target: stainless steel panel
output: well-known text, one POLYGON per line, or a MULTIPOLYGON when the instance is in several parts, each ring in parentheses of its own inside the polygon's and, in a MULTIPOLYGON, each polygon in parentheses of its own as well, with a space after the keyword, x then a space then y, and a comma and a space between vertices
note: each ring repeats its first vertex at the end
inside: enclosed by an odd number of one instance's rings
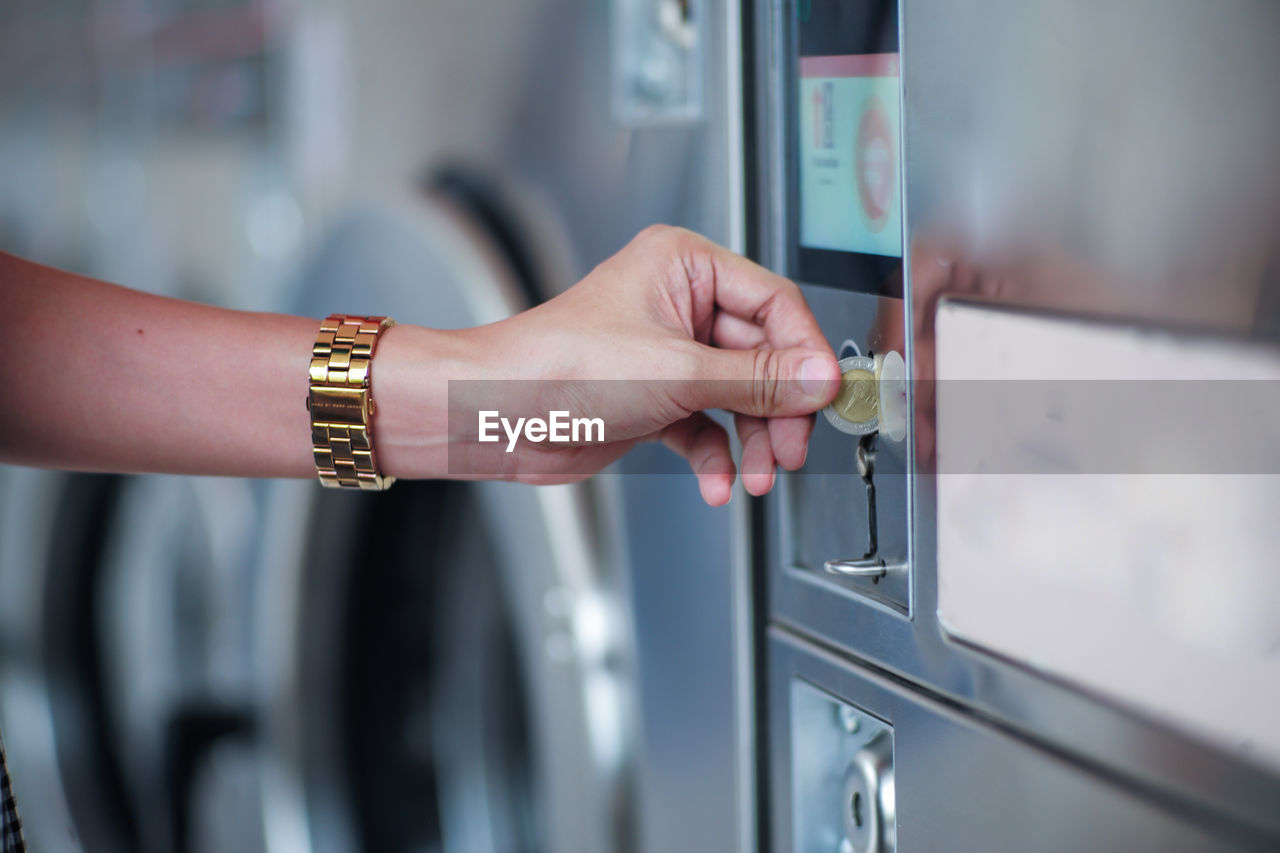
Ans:
POLYGON ((969 303, 943 302, 937 311, 938 615, 951 633, 1042 672, 1067 679, 1206 739, 1228 752, 1280 771, 1280 742, 1273 722, 1280 703, 1280 576, 1271 567, 1280 542, 1273 520, 1280 516, 1280 348, 1165 333, 969 303))
POLYGON ((1266 304, 1276 294, 1276 237, 1280 232, 1280 177, 1273 165, 1280 138, 1280 110, 1271 85, 1280 75, 1280 7, 1264 0, 1134 0, 1121 4, 1100 0, 1027 4, 1013 0, 955 3, 944 0, 913 0, 903 5, 909 234, 917 256, 938 249, 965 269, 941 278, 915 269, 913 307, 926 329, 939 289, 984 291, 1001 301, 1163 324, 1248 333, 1264 331, 1266 304))
MULTIPOLYGON (((783 585, 827 589, 836 597, 851 593, 897 613, 908 614, 911 607, 908 480, 910 440, 894 441, 883 431, 877 436, 874 472, 874 525, 870 524, 871 500, 867 484, 858 476, 855 455, 860 442, 818 417, 804 468, 793 474, 780 473, 777 499, 771 500, 770 524, 781 532, 767 559, 778 559, 785 568, 783 585), (871 543, 889 568, 883 576, 845 576, 824 568, 827 561, 848 561, 871 556, 871 543)), ((757 4, 758 38, 758 162, 761 170, 757 179, 763 261, 776 270, 794 274, 798 268, 798 252, 792 242, 797 232, 797 192, 792 175, 802 154, 788 135, 799 134, 797 117, 789 114, 798 77, 789 60, 799 36, 795 18, 803 14, 794 4, 757 4)), ((905 320, 901 298, 832 290, 801 280, 803 292, 837 356, 905 353, 905 320)), ((854 288, 866 282, 849 281, 854 288)))
MULTIPOLYGON (((781 474, 773 523, 782 531, 774 557, 786 568, 783 583, 828 587, 835 596, 847 590, 873 600, 899 613, 910 612, 908 509, 908 442, 894 441, 882 433, 878 435, 874 476, 878 555, 893 567, 882 577, 843 577, 824 570, 825 561, 864 557, 871 543, 868 521, 869 495, 854 463, 859 437, 840 432, 822 418, 817 418, 805 466, 797 472, 781 474)), ((893 311, 893 299, 862 294, 843 293, 820 287, 805 287, 805 296, 836 353, 885 352, 889 343, 883 329, 874 324, 879 314, 893 311)))
MULTIPOLYGON (((1277 107, 1265 84, 1278 42, 1275 7, 1260 3, 1084 4, 1062 2, 1025 8, 1019 4, 906 0, 901 5, 908 235, 907 304, 868 307, 854 295, 817 288, 805 290, 824 322, 834 315, 857 318, 852 328, 876 331, 906 345, 909 367, 918 382, 934 375, 933 312, 941 296, 957 292, 1120 317, 1255 335, 1267 334, 1270 281, 1265 264, 1230 264, 1232 253, 1206 247, 1213 239, 1252 258, 1274 217, 1267 205, 1275 173, 1257 160, 1270 146, 1277 107), (1220 141, 1233 160, 1219 189, 1208 188, 1184 139, 1162 152, 1158 141, 1174 115, 1191 120, 1180 94, 1201 93, 1209 124, 1188 131, 1206 152, 1220 141), (1235 238, 1193 203, 1203 190, 1208 204, 1241 230, 1235 238), (1177 65, 1180 57, 1195 58, 1195 73, 1214 80, 1212 97, 1191 70, 1177 65), (1254 299, 1242 313, 1242 278, 1251 275, 1254 299), (1121 155, 1125 170, 1105 161, 1112 152, 1121 155), (1130 144, 1129 128, 1149 146, 1130 144), (1066 249, 1084 253, 1065 264, 1066 249)), ((773 623, 880 668, 945 701, 1099 768, 1111 778, 1184 802, 1272 839, 1280 838, 1280 778, 1174 730, 1168 724, 954 640, 938 621, 932 418, 916 412, 912 423, 909 536, 911 571, 909 619, 868 596, 791 567, 787 510, 780 498, 767 499, 761 560, 766 576, 768 617, 773 623)), ((758 75, 757 188, 761 259, 776 269, 788 268, 783 79, 789 46, 782 20, 801 4, 756 3, 758 75)), ((808 465, 844 465, 847 451, 824 446, 820 422, 808 465)), ((861 508, 852 488, 840 497, 853 516, 861 508)), ((814 540, 840 535, 825 527, 811 532, 814 540)), ((833 345, 846 335, 827 325, 833 345)), ((840 524, 838 508, 825 524, 840 524)))
POLYGON ((893 853, 896 849, 896 788, 893 763, 893 730, 887 723, 799 678, 791 681, 790 763, 792 784, 791 807, 794 850, 818 853, 893 853))
MULTIPOLYGON (((772 842, 775 853, 820 851, 822 846, 796 847, 792 791, 807 784, 793 775, 805 769, 791 745, 810 732, 798 733, 795 726, 814 723, 794 714, 793 693, 797 682, 807 683, 892 726, 896 849, 902 853, 950 850, 1075 852, 1082 850, 1176 851, 1272 850, 1275 843, 1215 821, 1188 805, 1123 784, 1092 767, 1039 747, 1009 730, 1002 730, 885 675, 837 658, 783 631, 773 630, 769 640, 769 664, 775 676, 769 691, 769 724, 772 842)), ((838 837, 827 850, 840 850, 838 837)))

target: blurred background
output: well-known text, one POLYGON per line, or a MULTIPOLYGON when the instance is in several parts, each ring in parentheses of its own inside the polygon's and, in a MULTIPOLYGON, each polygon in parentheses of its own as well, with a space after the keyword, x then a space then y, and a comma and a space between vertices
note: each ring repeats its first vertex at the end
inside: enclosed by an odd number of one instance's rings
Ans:
MULTIPOLYGON (((0 470, 0 717, 29 841, 35 850, 492 851, 734 849, 739 821, 731 515, 701 508, 693 484, 662 448, 648 448, 623 464, 653 475, 544 490, 409 482, 369 500, 322 493, 309 484, 0 470)), ((349 309, 442 328, 490 322, 558 293, 652 222, 682 223, 728 243, 741 240, 741 210, 734 214, 726 74, 728 9, 721 4, 506 0, 457 3, 404 0, 11 0, 0 5, 0 249, 140 289, 240 308, 323 314, 349 309)))

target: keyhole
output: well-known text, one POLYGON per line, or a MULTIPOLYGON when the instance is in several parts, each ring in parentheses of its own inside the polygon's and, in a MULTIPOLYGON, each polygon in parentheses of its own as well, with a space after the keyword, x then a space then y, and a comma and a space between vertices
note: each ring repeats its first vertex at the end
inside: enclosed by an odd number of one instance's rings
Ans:
POLYGON ((863 824, 862 805, 862 798, 860 792, 855 792, 852 798, 851 805, 851 809, 854 823, 857 828, 862 828, 863 824))

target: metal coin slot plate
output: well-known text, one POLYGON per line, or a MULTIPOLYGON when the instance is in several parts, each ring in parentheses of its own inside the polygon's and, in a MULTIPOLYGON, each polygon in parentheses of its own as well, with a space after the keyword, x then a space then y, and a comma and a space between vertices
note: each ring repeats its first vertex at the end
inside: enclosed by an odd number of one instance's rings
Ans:
MULTIPOLYGON (((851 435, 832 427, 824 418, 816 423, 805 467, 780 478, 777 498, 769 502, 777 536, 777 558, 781 563, 783 585, 810 588, 816 583, 839 595, 851 593, 901 615, 910 613, 909 528, 909 440, 894 440, 875 430, 863 435, 851 435)), ((892 315, 897 300, 802 285, 802 289, 832 347, 840 343, 847 362, 860 357, 872 365, 878 353, 887 354, 900 344, 874 323, 878 315, 892 315)))
POLYGON ((793 841, 795 853, 892 853, 896 848, 896 816, 893 765, 893 731, 891 725, 801 680, 795 679, 791 687, 791 722, 793 841))

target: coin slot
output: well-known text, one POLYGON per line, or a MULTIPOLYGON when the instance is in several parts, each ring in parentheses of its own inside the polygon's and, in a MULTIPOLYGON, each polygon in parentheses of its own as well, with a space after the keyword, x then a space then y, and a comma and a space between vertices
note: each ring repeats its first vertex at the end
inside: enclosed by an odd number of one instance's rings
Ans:
POLYGON ((837 358, 840 360, 853 356, 854 357, 862 355, 861 349, 855 341, 851 339, 845 339, 842 343, 837 353, 837 358))

